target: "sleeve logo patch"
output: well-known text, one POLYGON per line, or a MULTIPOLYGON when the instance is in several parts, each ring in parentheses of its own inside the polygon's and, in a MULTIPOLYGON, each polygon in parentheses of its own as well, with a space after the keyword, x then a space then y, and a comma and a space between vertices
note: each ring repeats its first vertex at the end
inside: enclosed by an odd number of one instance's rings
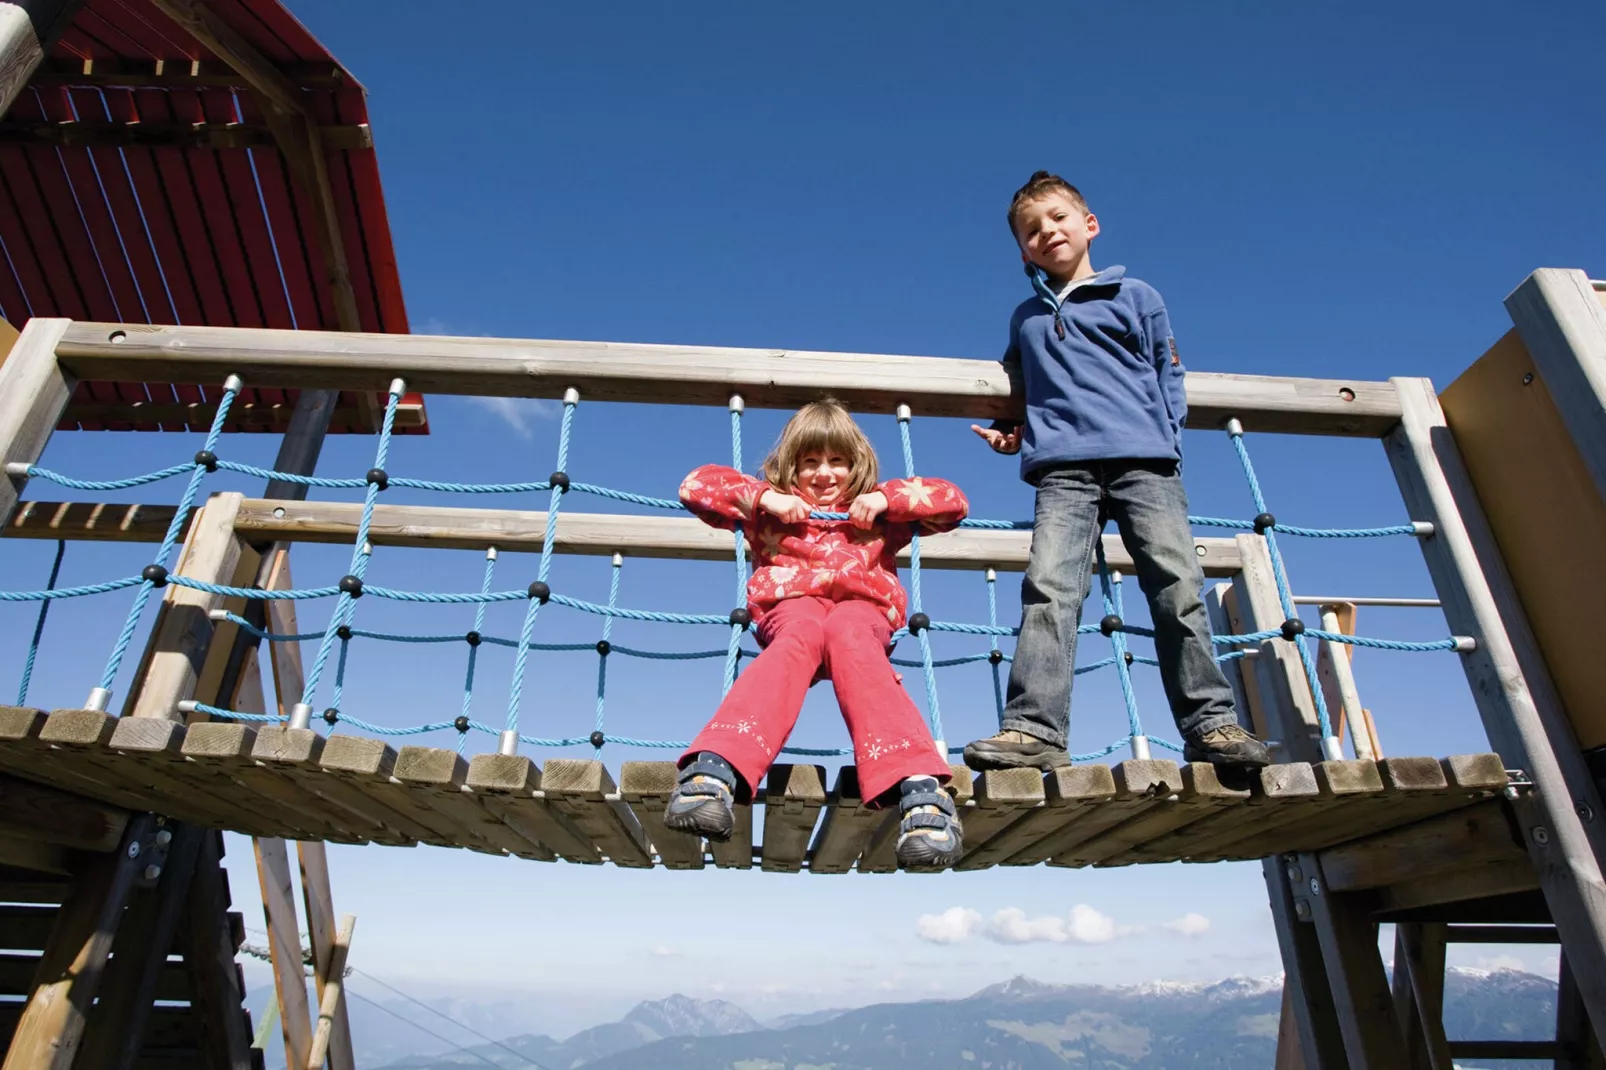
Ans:
POLYGON ((1180 358, 1177 345, 1174 336, 1168 339, 1170 354, 1170 364, 1173 366, 1180 366, 1180 358))

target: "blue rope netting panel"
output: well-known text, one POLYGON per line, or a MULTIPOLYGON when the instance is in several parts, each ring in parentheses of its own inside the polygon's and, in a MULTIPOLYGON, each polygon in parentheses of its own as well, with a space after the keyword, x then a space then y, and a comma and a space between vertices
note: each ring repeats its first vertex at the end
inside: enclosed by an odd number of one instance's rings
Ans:
MULTIPOLYGON (((743 639, 751 629, 745 605, 749 566, 745 536, 738 525, 731 548, 733 610, 727 613, 691 613, 638 609, 620 603, 625 561, 616 553, 609 566, 606 602, 577 597, 554 572, 558 520, 571 493, 654 510, 682 510, 680 502, 569 479, 569 468, 580 396, 571 389, 562 400, 555 471, 546 481, 463 483, 389 475, 387 465, 403 383, 397 379, 389 392, 371 469, 361 478, 301 477, 216 456, 228 410, 244 385, 231 376, 201 450, 193 461, 122 479, 85 480, 32 465, 27 478, 82 491, 113 491, 182 479, 179 506, 150 563, 137 575, 69 586, 58 585, 66 542, 60 542, 43 588, 0 592, 0 601, 39 604, 21 673, 17 702, 26 703, 50 607, 57 601, 133 591, 132 600, 87 705, 105 710, 153 591, 172 584, 228 598, 333 602, 321 627, 294 635, 272 634, 232 611, 215 614, 264 642, 316 642, 300 696, 285 696, 292 725, 308 727, 321 700, 327 728, 402 737, 454 731, 459 752, 471 732, 494 736, 504 754, 524 745, 553 748, 623 746, 675 750, 686 740, 637 737, 608 731, 609 662, 617 658, 662 663, 708 661, 722 664, 721 689, 728 692, 744 660, 759 653, 743 639), (271 591, 206 583, 168 570, 187 518, 209 475, 216 472, 332 490, 362 490, 360 517, 345 574, 319 586, 271 591), (434 591, 369 583, 367 577, 375 554, 370 538, 376 504, 391 486, 445 495, 547 494, 546 527, 533 580, 521 587, 499 576, 497 547, 486 550, 478 591, 434 591), (357 642, 394 645, 401 659, 407 647, 463 643, 461 703, 455 718, 397 727, 355 716, 345 709, 350 652, 357 642), (549 738, 520 731, 528 710, 537 710, 541 725, 556 723, 543 682, 532 690, 531 656, 550 654, 595 656, 595 710, 587 733, 549 738), (660 649, 614 642, 615 622, 725 629, 725 644, 695 649, 660 649), (415 607, 467 631, 409 632, 357 627, 357 608, 364 597, 415 607), (477 719, 477 689, 484 691, 486 650, 511 651, 506 709, 499 728, 477 719), (600 618, 600 628, 582 639, 570 620, 550 627, 541 623, 546 605, 600 618), (505 603, 523 605, 520 626, 512 636, 488 630, 488 610, 505 603)), ((1190 516, 1195 526, 1256 533, 1265 540, 1284 620, 1275 629, 1213 637, 1225 663, 1264 643, 1290 643, 1305 671, 1324 738, 1334 733, 1308 640, 1314 638, 1375 649, 1416 652, 1470 649, 1464 638, 1412 642, 1344 635, 1304 626, 1294 602, 1277 536, 1342 540, 1428 535, 1428 525, 1410 523, 1368 528, 1313 528, 1279 524, 1269 511, 1239 425, 1231 420, 1227 432, 1257 514, 1252 520, 1190 516)), ((996 572, 985 569, 986 624, 933 619, 927 611, 919 534, 911 540, 906 583, 910 596, 910 625, 893 639, 913 638, 915 657, 893 656, 894 666, 918 672, 932 737, 944 741, 938 672, 986 664, 996 713, 1002 720, 1011 654, 999 644, 1017 630, 999 622, 996 572), (938 658, 933 637, 961 643, 968 637, 985 640, 984 649, 938 658)), ((1096 563, 1103 614, 1100 624, 1079 625, 1079 632, 1107 637, 1110 654, 1075 667, 1076 675, 1110 671, 1118 685, 1129 733, 1101 748, 1072 756, 1085 762, 1127 749, 1146 756, 1149 743, 1176 751, 1178 743, 1145 734, 1134 679, 1136 667, 1153 668, 1157 659, 1129 649, 1132 637, 1153 640, 1153 630, 1124 622, 1125 589, 1122 574, 1109 568, 1100 541, 1096 563)), ((743 398, 733 394, 728 407, 732 465, 743 469, 743 398)), ((899 406, 897 425, 906 477, 916 475, 909 409, 899 406)), ((283 717, 197 705, 196 709, 217 718, 272 722, 283 717)), ((962 528, 1029 531, 1031 522, 972 518, 962 528)), ((787 746, 784 753, 827 758, 851 755, 847 749, 787 746)), ((816 512, 819 519, 846 519, 844 513, 816 512)))

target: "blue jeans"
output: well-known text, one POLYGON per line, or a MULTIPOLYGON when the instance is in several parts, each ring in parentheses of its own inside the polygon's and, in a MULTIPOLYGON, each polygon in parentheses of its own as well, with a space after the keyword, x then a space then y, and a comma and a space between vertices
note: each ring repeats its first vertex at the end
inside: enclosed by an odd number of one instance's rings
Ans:
POLYGON ((1163 687, 1179 730, 1186 736, 1196 736, 1237 721, 1231 691, 1215 659, 1207 613, 1200 598, 1204 579, 1187 519, 1188 505, 1177 461, 1109 460, 1052 466, 1042 472, 1037 488, 1033 539, 1022 588, 1022 618, 1001 725, 1003 730, 1019 730, 1063 748, 1066 744, 1078 627, 1082 604, 1089 591, 1096 544, 1108 519, 1113 519, 1135 563, 1138 580, 1150 608, 1163 687))

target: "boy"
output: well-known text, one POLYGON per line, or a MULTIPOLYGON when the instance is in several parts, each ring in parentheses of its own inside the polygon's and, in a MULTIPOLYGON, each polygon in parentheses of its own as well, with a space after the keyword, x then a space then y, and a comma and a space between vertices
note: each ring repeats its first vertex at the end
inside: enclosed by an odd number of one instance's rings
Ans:
POLYGON ((974 429, 997 453, 1022 453, 1021 476, 1037 488, 1034 535, 1022 589, 1022 620, 999 734, 966 746, 965 763, 977 770, 1067 764, 1066 742, 1077 629, 1098 539, 1107 517, 1114 520, 1135 562, 1139 583, 1149 601, 1163 686, 1185 745, 1185 760, 1242 768, 1265 766, 1270 761, 1267 748, 1238 725, 1229 686, 1216 662, 1180 472, 1180 434, 1185 414, 1183 371, 1162 299, 1154 289, 1114 267, 1096 273, 1089 260, 1089 245, 1101 228, 1078 190, 1059 177, 1039 170, 1014 196, 1007 217, 1037 295, 1021 304, 1012 316, 1006 362, 1017 366, 1025 390, 1026 422, 1004 421, 974 429))

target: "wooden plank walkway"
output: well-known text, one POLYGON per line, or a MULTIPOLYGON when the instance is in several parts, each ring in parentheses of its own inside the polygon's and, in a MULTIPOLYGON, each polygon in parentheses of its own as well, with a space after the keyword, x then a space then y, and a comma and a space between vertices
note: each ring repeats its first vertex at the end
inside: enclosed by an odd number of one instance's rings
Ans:
MULTIPOLYGON (((672 762, 626 762, 616 782, 600 761, 560 758, 539 767, 529 759, 484 755, 467 762, 453 750, 408 746, 395 750, 379 740, 270 727, 162 722, 160 746, 130 730, 134 723, 79 710, 43 711, 0 706, 0 767, 13 775, 114 804, 155 810, 189 823, 263 836, 409 846, 422 843, 535 860, 681 869, 760 867, 767 872, 892 872, 896 821, 862 801, 852 766, 830 777, 817 765, 777 765, 754 797, 765 809, 755 822, 752 807, 739 807, 737 838, 725 845, 704 844, 664 828, 660 815, 675 778, 672 762)), ((1150 862, 1239 860, 1321 849, 1422 821, 1499 796, 1509 781, 1497 754, 1275 765, 1243 783, 1224 783, 1212 767, 1151 760, 1067 767, 1046 775, 1020 770, 974 774, 956 765, 951 786, 967 829, 963 871, 1001 865, 1120 866, 1150 862)))

